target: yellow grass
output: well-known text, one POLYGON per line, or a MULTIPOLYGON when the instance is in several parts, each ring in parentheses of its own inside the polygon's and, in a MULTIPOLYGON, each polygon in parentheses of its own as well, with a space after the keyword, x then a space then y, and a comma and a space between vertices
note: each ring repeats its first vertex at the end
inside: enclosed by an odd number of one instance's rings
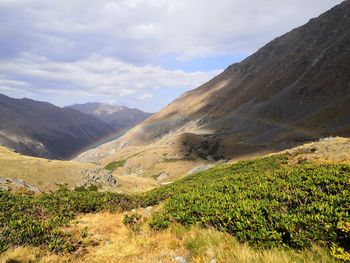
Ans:
MULTIPOLYGON (((26 247, 21 247, 7 251, 0 258, 0 262, 34 262, 116 262, 120 263, 127 262, 176 262, 173 256, 180 256, 186 258, 188 262, 209 262, 210 259, 215 258, 217 262, 224 262, 247 263, 253 262, 262 263, 290 263, 294 262, 303 263, 326 263, 335 262, 326 250, 318 247, 299 253, 282 249, 266 250, 256 250, 246 245, 238 243, 232 236, 212 229, 204 229, 197 227, 188 228, 178 225, 174 225, 167 230, 156 232, 149 229, 144 222, 139 234, 134 233, 122 223, 124 214, 105 213, 91 214, 81 216, 72 223, 70 230, 75 232, 77 236, 87 229, 87 237, 82 240, 86 247, 71 254, 59 255, 46 252, 38 248, 26 247)), ((139 210, 139 214, 143 214, 143 210, 139 210)))
POLYGON ((298 162, 298 160, 305 159, 313 163, 346 163, 350 161, 350 138, 334 137, 330 138, 316 142, 308 143, 298 147, 283 151, 283 153, 288 153, 291 157, 290 159, 295 162, 298 162))
POLYGON ((146 178, 135 176, 130 176, 132 175, 127 176, 123 176, 113 175, 117 181, 118 183, 118 190, 125 193, 135 193, 148 191, 155 188, 160 186, 160 184, 156 181, 150 178, 146 178))
POLYGON ((15 153, 9 150, 4 147, 0 147, 0 168, 1 166, 0 176, 2 177, 14 179, 20 179, 30 184, 38 186, 41 189, 46 191, 59 189, 57 183, 66 184, 71 187, 75 186, 78 181, 82 178, 80 171, 87 168, 93 168, 96 166, 92 164, 86 164, 70 161, 65 161, 51 160, 26 156, 15 153))

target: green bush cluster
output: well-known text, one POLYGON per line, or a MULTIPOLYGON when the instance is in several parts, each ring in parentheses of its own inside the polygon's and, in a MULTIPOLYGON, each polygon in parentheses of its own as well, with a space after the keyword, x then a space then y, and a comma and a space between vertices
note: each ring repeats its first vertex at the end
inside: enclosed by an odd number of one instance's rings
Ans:
POLYGON ((79 242, 72 237, 69 233, 62 232, 59 227, 64 226, 79 213, 88 213, 106 210, 114 211, 117 210, 128 210, 136 206, 136 199, 122 194, 106 193, 101 193, 94 191, 81 192, 77 191, 60 190, 54 193, 48 194, 44 194, 38 197, 27 195, 15 194, 8 192, 0 191, 0 253, 12 246, 23 245, 46 246, 52 251, 72 251, 78 246, 79 242))
POLYGON ((112 171, 112 172, 120 167, 123 167, 126 161, 127 160, 117 160, 119 161, 114 161, 110 163, 107 164, 104 169, 111 171, 112 171))
POLYGON ((142 219, 141 215, 140 215, 136 213, 131 213, 133 214, 127 215, 125 216, 123 220, 123 224, 127 226, 129 228, 135 233, 138 234, 140 231, 141 227, 142 219))
POLYGON ((338 231, 337 224, 341 221, 350 221, 350 166, 343 164, 327 164, 323 165, 299 164, 291 166, 284 165, 286 156, 280 156, 240 162, 234 165, 218 167, 186 178, 168 186, 154 190, 146 194, 144 201, 146 205, 152 205, 162 200, 168 199, 161 214, 155 215, 150 225, 158 229, 172 222, 176 222, 186 225, 200 224, 205 227, 213 227, 219 230, 227 232, 235 236, 240 240, 261 247, 284 246, 299 249, 310 247, 312 242, 329 245, 333 242, 337 242, 344 238, 338 231))

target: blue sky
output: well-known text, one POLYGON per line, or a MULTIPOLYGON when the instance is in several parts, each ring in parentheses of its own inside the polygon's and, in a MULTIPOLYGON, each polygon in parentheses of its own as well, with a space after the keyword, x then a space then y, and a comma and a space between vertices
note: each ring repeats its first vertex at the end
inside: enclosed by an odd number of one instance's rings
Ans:
POLYGON ((218 74, 230 64, 240 61, 274 38, 304 23, 342 1, 335 0, 216 0, 101 0, 97 1, 77 0, 0 0, 0 93, 17 98, 27 97, 50 102, 60 106, 95 101, 132 106, 151 112, 156 112, 184 92, 197 87, 218 74))

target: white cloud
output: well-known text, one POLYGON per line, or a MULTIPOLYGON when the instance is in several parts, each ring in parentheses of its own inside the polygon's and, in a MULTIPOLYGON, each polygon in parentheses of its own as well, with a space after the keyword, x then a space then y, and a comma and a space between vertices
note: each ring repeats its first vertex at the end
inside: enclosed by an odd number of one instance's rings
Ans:
POLYGON ((46 58, 24 54, 18 58, 0 62, 0 71, 2 74, 0 77, 0 92, 4 91, 8 92, 11 88, 16 94, 29 92, 39 94, 54 94, 59 95, 97 97, 103 95, 103 96, 124 97, 142 93, 142 95, 136 95, 137 98, 143 100, 152 98, 152 92, 157 88, 194 88, 204 82, 215 76, 220 71, 200 72, 195 72, 189 73, 179 70, 165 70, 160 67, 148 65, 142 66, 136 66, 111 58, 102 57, 94 55, 87 59, 74 62, 63 62, 51 61, 46 58), (2 88, 6 84, 6 91, 2 88), (11 79, 18 79, 21 81, 15 81, 11 79))
POLYGON ((138 100, 152 100, 151 96, 156 88, 194 88, 215 75, 218 71, 195 71, 189 66, 186 70, 166 70, 164 66, 178 65, 179 60, 184 63, 200 58, 213 58, 221 56, 233 56, 251 53, 275 37, 302 24, 340 2, 342 0, 217 0, 101 0, 97 1, 75 0, 48 1, 44 0, 0 0, 0 92, 16 96, 21 95, 48 98, 55 102, 48 94, 55 96, 62 96, 60 103, 65 104, 64 96, 93 98, 98 96, 129 97, 138 100))
POLYGON ((0 0, 0 11, 2 16, 0 30, 0 34, 4 33, 12 43, 4 43, 6 47, 17 54, 23 51, 52 58, 71 60, 89 57, 93 52, 133 63, 155 63, 164 55, 172 54, 180 58, 187 58, 244 53, 250 53, 276 36, 304 23, 310 18, 323 12, 342 0, 270 0, 266 1, 254 0, 222 0, 218 1, 206 0, 143 0, 104 0, 94 1, 72 0, 49 1, 43 0, 18 0, 10 1, 0 0))

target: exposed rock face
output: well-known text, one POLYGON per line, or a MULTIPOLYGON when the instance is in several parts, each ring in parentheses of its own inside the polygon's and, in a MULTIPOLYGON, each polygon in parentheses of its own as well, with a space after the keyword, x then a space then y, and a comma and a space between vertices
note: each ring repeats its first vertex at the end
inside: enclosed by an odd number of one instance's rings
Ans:
POLYGON ((216 165, 212 164, 207 164, 209 165, 203 165, 193 168, 190 172, 189 170, 188 175, 190 175, 195 174, 200 172, 205 171, 214 167, 216 165))
POLYGON ((217 155, 234 156, 265 150, 274 147, 286 148, 291 144, 331 135, 350 136, 350 1, 348 0, 329 11, 269 43, 252 55, 241 62, 230 66, 218 76, 196 89, 184 94, 160 111, 127 133, 121 140, 128 145, 145 145, 162 140, 170 140, 183 133, 194 133, 209 141, 217 141, 220 145, 217 155))
POLYGON ((79 183, 78 186, 82 186, 87 187, 93 185, 95 185, 103 187, 113 187, 117 186, 117 182, 110 171, 103 169, 85 169, 81 171, 83 178, 82 182, 79 183))
POLYGON ((107 124, 96 118, 73 109, 57 107, 49 103, 36 101, 28 99, 14 99, 0 94, 0 145, 15 149, 18 152, 28 155, 53 159, 68 159, 93 144, 109 135, 113 131, 107 124))
POLYGON ((1 177, 0 178, 0 190, 9 191, 23 191, 31 193, 41 193, 42 191, 37 187, 29 184, 22 180, 18 179, 12 179, 1 177))
POLYGON ((164 172, 163 172, 158 176, 157 176, 156 180, 161 182, 168 179, 169 175, 168 173, 164 172))
POLYGON ((133 127, 146 119, 152 115, 151 113, 144 112, 140 110, 135 108, 131 108, 124 106, 116 106, 104 103, 92 102, 94 103, 76 104, 68 107, 78 110, 83 113, 95 116, 96 117, 110 125, 114 130, 119 131, 125 131, 133 127))

